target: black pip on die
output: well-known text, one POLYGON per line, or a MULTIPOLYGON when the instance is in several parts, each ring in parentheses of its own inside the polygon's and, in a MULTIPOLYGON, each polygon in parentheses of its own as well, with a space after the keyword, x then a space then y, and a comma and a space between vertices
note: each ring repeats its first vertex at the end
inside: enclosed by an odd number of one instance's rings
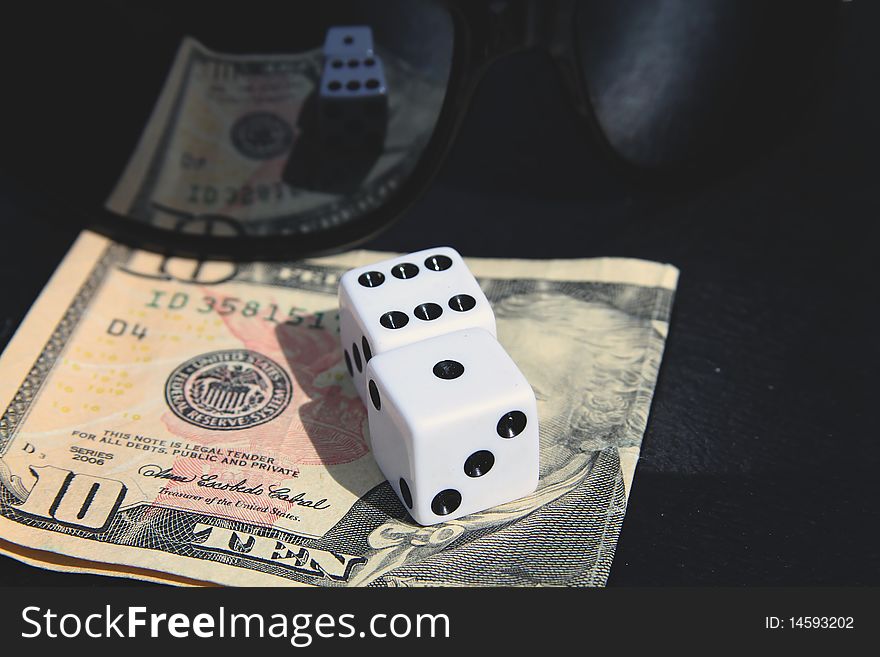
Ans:
POLYGON ((410 254, 348 271, 341 278, 339 288, 340 334, 345 363, 361 399, 368 404, 364 370, 372 357, 425 339, 463 329, 476 327, 484 329, 494 337, 496 331, 494 314, 481 288, 457 251, 448 247, 440 247, 410 254))
POLYGON ((367 403, 372 449, 376 462, 411 515, 420 524, 429 525, 493 507, 532 493, 537 488, 539 469, 539 440, 536 401, 531 386, 493 335, 477 327, 430 337, 374 356, 365 368, 369 399, 367 403))

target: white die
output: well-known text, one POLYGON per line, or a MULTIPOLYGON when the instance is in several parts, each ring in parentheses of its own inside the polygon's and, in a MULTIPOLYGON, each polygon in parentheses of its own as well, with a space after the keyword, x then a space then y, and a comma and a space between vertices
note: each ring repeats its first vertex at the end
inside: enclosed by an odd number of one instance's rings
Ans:
POLYGON ((366 387, 363 371, 370 357, 422 340, 454 331, 475 327, 482 328, 494 336, 496 332, 495 317, 490 305, 476 280, 457 251, 448 246, 424 250, 348 271, 341 277, 339 287, 340 335, 345 361, 362 401, 367 404, 366 387))
POLYGON ((428 339, 373 357, 366 369, 370 400, 367 404, 373 455, 384 475, 416 521, 424 525, 446 521, 508 502, 532 493, 537 488, 539 469, 539 439, 536 401, 532 389, 513 361, 491 334, 480 329, 467 329, 428 339))

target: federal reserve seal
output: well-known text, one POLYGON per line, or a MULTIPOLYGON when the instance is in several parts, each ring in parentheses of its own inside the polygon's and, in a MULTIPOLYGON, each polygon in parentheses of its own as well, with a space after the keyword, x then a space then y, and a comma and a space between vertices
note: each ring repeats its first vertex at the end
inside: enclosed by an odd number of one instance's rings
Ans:
POLYGON ((230 136, 234 146, 245 157, 261 160, 271 159, 280 156, 289 150, 293 143, 293 130, 287 121, 273 113, 261 111, 246 114, 239 118, 232 126, 230 136))
POLYGON ((173 412, 184 421, 203 428, 215 430, 233 430, 246 429, 272 420, 285 410, 292 398, 292 385, 288 374, 277 363, 258 353, 243 349, 214 351, 195 357, 177 367, 167 380, 165 390, 166 401, 173 412))

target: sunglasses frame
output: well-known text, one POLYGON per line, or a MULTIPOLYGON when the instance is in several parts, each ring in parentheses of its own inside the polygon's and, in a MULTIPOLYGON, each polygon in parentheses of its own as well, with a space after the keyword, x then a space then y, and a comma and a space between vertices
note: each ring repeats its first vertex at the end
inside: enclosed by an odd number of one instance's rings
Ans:
MULTIPOLYGON (((454 39, 451 64, 446 93, 434 130, 417 163, 404 184, 381 206, 337 227, 313 233, 285 236, 246 236, 241 239, 170 231, 125 218, 104 208, 85 217, 83 222, 92 229, 126 245, 159 253, 167 256, 217 260, 290 260, 343 251, 368 241, 394 224, 426 191, 436 176, 457 135, 480 81, 493 62, 509 54, 543 45, 556 62, 575 108, 602 144, 602 133, 592 114, 575 56, 576 37, 574 16, 577 0, 513 0, 502 2, 475 2, 471 0, 438 0, 452 18, 454 39)), ((225 216, 204 214, 196 217, 203 221, 230 222, 225 216)))

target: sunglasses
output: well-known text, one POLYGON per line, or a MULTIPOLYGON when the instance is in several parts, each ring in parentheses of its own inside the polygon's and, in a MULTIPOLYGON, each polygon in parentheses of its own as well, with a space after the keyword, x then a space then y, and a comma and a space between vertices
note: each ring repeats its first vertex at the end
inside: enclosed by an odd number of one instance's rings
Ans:
MULTIPOLYGON (((106 46, 81 46, 84 42, 110 38, 99 32, 78 36, 71 57, 80 50, 114 74, 114 83, 93 91, 102 107, 114 106, 118 114, 108 118, 82 111, 81 120, 110 135, 106 147, 65 135, 62 150, 83 154, 107 173, 83 195, 85 171, 67 170, 68 187, 54 190, 84 215, 86 224, 122 242, 172 255, 206 258, 297 258, 346 249, 364 242, 391 226, 428 188, 451 147, 482 78, 498 59, 523 51, 543 51, 552 61, 580 124, 621 175, 666 184, 679 176, 698 176, 738 161, 790 122, 810 89, 808 73, 824 55, 839 3, 748 0, 665 1, 611 0, 360 0, 325 2, 215 2, 209 3, 99 3, 96 16, 115 27, 115 43, 132 43, 138 55, 122 63, 108 60, 106 46), (108 200, 107 176, 117 176, 108 200)), ((510 88, 510 104, 530 89, 510 88)))

